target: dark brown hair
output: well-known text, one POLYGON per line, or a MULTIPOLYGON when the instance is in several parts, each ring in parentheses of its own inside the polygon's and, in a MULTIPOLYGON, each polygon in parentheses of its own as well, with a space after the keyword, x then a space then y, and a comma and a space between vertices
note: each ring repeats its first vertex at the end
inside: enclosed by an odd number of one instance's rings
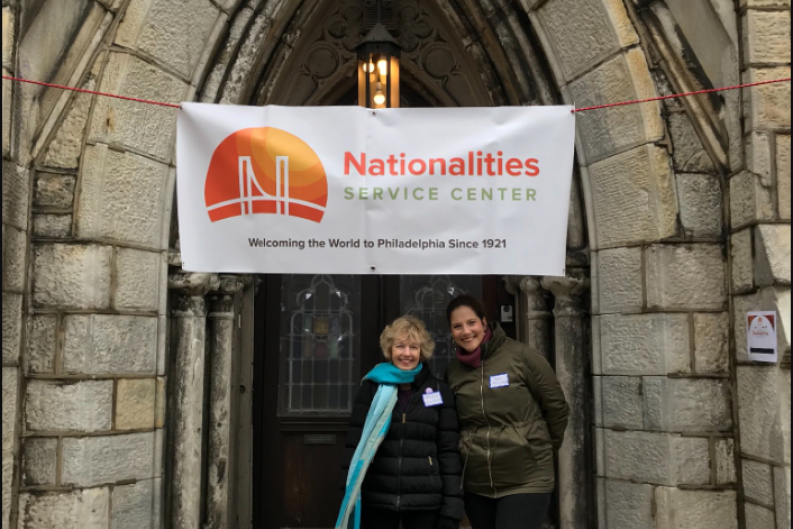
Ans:
POLYGON ((473 311, 480 320, 484 320, 484 309, 482 303, 477 299, 469 295, 462 294, 456 297, 448 304, 446 311, 447 319, 447 323, 451 325, 451 316, 454 311, 462 307, 468 307, 473 310, 473 311))

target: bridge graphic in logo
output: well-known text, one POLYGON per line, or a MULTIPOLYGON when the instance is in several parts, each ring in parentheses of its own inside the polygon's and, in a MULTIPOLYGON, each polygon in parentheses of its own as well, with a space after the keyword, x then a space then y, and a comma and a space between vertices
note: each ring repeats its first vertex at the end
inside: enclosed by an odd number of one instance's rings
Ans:
POLYGON ((326 173, 318 156, 308 144, 296 136, 277 128, 264 127, 239 130, 226 138, 216 149, 211 159, 205 185, 205 200, 210 220, 214 222, 233 217, 260 214, 270 214, 296 217, 320 223, 324 215, 328 196, 328 186, 326 173))

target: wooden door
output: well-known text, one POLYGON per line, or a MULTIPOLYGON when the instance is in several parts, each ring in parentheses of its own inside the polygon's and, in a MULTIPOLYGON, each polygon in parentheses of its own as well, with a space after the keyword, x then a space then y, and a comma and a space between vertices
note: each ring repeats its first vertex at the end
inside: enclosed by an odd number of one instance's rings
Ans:
MULTIPOLYGON (((484 299, 488 318, 497 320, 502 306, 512 302, 497 276, 421 276, 267 275, 257 300, 255 320, 254 405, 254 527, 265 529, 301 528, 324 529, 334 526, 342 494, 342 457, 350 410, 361 379, 382 357, 379 347, 379 336, 386 323, 403 314, 412 314, 422 319, 436 339, 436 350, 431 364, 434 372, 442 376, 454 352, 445 317, 445 307, 452 298, 461 293, 468 293, 484 299)), ((514 337, 514 323, 503 322, 506 332, 514 337)))

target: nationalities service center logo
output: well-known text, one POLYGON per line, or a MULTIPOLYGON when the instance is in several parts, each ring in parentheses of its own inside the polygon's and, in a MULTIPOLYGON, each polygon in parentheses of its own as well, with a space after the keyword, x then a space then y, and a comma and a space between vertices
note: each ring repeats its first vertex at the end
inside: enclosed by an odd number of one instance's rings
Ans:
POLYGON ((318 156, 310 146, 301 139, 285 131, 271 127, 242 129, 228 136, 217 148, 211 158, 205 186, 205 200, 210 220, 214 222, 233 217, 260 214, 270 214, 296 217, 320 223, 324 215, 328 197, 327 175, 318 156))

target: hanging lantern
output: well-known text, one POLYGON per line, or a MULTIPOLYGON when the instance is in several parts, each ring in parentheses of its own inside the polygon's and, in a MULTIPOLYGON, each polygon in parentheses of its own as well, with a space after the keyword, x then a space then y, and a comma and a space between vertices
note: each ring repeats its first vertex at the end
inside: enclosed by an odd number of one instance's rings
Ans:
POLYGON ((400 46, 383 24, 377 23, 357 47, 358 65, 358 105, 369 108, 398 108, 400 101, 399 80, 400 58, 400 46))

